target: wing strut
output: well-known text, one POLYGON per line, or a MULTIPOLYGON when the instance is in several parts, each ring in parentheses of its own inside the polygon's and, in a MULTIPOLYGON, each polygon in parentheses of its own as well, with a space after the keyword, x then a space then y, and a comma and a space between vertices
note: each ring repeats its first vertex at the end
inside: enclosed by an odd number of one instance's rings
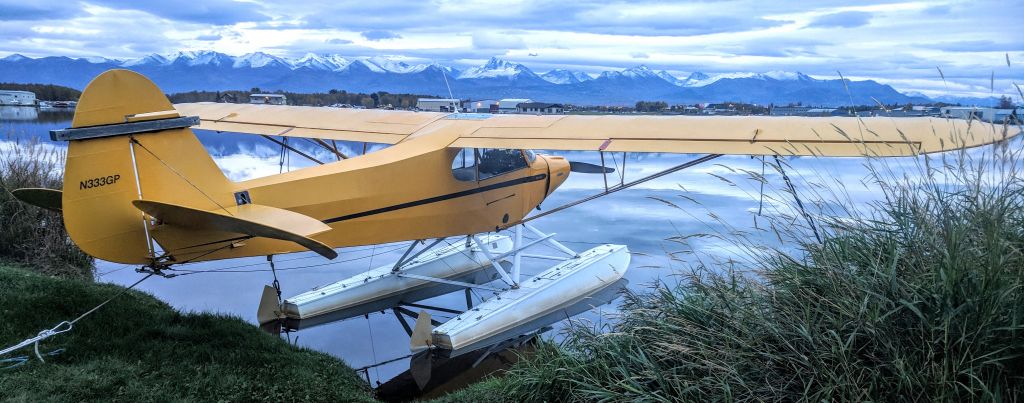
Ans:
POLYGON ((554 208, 538 214, 502 226, 501 229, 505 229, 537 219, 556 212, 561 211, 588 201, 593 200, 642 183, 685 169, 714 159, 723 156, 723 154, 708 154, 704 156, 644 177, 643 178, 613 186, 608 188, 604 191, 554 208))
POLYGON ((278 140, 268 135, 261 135, 266 139, 273 142, 310 160, 318 164, 322 165, 325 163, 295 148, 290 146, 285 143, 278 140))

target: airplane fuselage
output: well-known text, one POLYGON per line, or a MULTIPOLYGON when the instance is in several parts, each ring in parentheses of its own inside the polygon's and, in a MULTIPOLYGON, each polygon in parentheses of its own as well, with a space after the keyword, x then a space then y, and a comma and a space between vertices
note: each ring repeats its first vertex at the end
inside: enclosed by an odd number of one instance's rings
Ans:
MULTIPOLYGON (((522 219, 569 176, 569 163, 561 157, 535 154, 523 150, 470 149, 448 148, 457 131, 450 129, 421 134, 379 151, 348 159, 270 176, 230 184, 232 195, 244 194, 247 202, 289 210, 320 220, 333 229, 312 237, 334 248, 471 234, 491 231, 522 219)), ((172 252, 176 260, 198 261, 297 252, 305 249, 291 242, 264 238, 241 239, 224 233, 189 231, 177 227, 164 228, 157 225, 149 232, 163 250, 172 252), (236 246, 226 247, 231 241, 236 246)), ((455 129, 460 121, 451 121, 455 129)))

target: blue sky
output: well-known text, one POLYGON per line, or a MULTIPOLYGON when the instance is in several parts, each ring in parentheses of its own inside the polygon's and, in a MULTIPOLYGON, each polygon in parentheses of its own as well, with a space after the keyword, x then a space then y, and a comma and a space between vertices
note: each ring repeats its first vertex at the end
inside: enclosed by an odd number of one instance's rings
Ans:
POLYGON ((676 2, 558 1, 424 1, 404 2, 385 0, 353 2, 335 1, 268 2, 258 0, 150 1, 105 0, 45 2, 0 0, 0 54, 95 56, 129 58, 152 53, 208 49, 235 55, 258 51, 295 58, 309 52, 361 56, 396 56, 412 62, 433 61, 460 66, 477 65, 493 55, 520 62, 540 72, 553 68, 571 68, 593 73, 643 64, 682 75, 695 71, 732 72, 799 71, 821 77, 872 78, 906 91, 982 96, 1007 94, 1020 98, 1012 83, 1024 84, 1024 36, 1020 27, 1024 16, 1022 1, 816 1, 812 2, 756 1, 676 2))

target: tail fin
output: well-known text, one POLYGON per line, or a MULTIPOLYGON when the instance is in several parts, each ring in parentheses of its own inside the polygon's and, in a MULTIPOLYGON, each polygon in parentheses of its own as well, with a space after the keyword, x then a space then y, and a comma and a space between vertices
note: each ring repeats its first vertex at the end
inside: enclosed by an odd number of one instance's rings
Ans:
POLYGON ((415 353, 429 348, 432 344, 432 331, 433 327, 431 315, 422 309, 417 318, 410 340, 410 350, 415 353))
POLYGON ((70 138, 69 142, 62 199, 64 221, 71 238, 85 252, 98 258, 114 262, 140 264, 152 262, 155 250, 149 236, 150 225, 142 212, 133 206, 132 201, 143 198, 208 210, 235 205, 232 185, 188 127, 162 129, 159 123, 179 116, 167 98, 155 84, 140 74, 127 70, 110 70, 96 77, 82 93, 71 128, 103 132, 108 134, 78 139, 70 138), (119 128, 149 121, 153 131, 127 131, 119 128))
POLYGON ((263 325, 283 318, 284 316, 276 289, 268 285, 265 284, 257 310, 257 319, 259 324, 263 325))

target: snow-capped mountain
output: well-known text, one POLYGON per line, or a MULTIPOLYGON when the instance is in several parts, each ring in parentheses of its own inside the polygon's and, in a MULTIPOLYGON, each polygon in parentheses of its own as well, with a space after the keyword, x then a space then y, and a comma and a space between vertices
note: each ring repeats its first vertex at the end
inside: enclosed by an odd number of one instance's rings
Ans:
POLYGON ((109 63, 121 63, 121 61, 98 56, 93 56, 91 57, 86 57, 82 58, 82 59, 94 64, 109 63))
POLYGON ((609 79, 618 80, 622 79, 643 80, 652 80, 650 79, 666 81, 661 74, 652 70, 645 65, 640 65, 620 71, 608 71, 601 73, 597 79, 609 79))
POLYGON ((677 85, 688 87, 701 87, 706 86, 723 79, 743 79, 748 78, 762 80, 768 79, 781 81, 786 80, 809 80, 813 81, 814 79, 800 72, 772 71, 763 73, 743 72, 725 73, 713 75, 709 75, 702 72, 694 72, 684 80, 680 80, 677 85))
POLYGON ((591 80, 594 78, 589 75, 581 71, 575 71, 564 69, 553 69, 539 76, 544 80, 554 84, 573 84, 591 80))
POLYGON ((400 74, 403 74, 422 71, 427 65, 411 65, 402 61, 395 61, 382 56, 375 56, 368 59, 358 61, 364 64, 373 71, 377 73, 384 73, 388 72, 400 74))
POLYGON ((335 71, 343 69, 351 63, 352 61, 338 55, 319 55, 312 53, 308 53, 300 58, 295 60, 290 64, 297 69, 300 68, 306 68, 314 70, 318 70, 335 71))
POLYGON ((692 73, 685 79, 679 81, 677 85, 688 87, 698 87, 700 83, 710 79, 711 77, 704 73, 699 71, 692 73))
MULTIPOLYGON (((119 62, 122 67, 147 66, 162 66, 174 64, 176 63, 189 66, 213 65, 218 66, 223 64, 232 65, 237 59, 222 53, 210 51, 180 51, 169 54, 152 54, 139 58, 119 62)), ((106 59, 111 62, 118 62, 114 60, 106 59)))
POLYGON ((123 62, 121 66, 128 68, 136 66, 151 65, 163 65, 168 64, 168 58, 162 55, 154 53, 140 58, 132 59, 123 62))
POLYGON ((492 57, 488 62, 481 66, 469 68, 461 72, 457 77, 459 79, 503 78, 511 80, 518 79, 523 77, 532 78, 540 78, 525 66, 519 63, 515 63, 492 57))
POLYGON ((664 80, 677 86, 683 86, 683 81, 672 75, 664 70, 656 72, 656 75, 664 80))
POLYGON ((290 69, 294 67, 292 63, 276 56, 261 52, 255 52, 240 56, 234 59, 232 67, 237 68, 246 68, 283 67, 290 69))
POLYGON ((383 91, 448 96, 449 89, 455 97, 476 99, 519 98, 578 104, 631 104, 641 100, 661 100, 673 103, 689 103, 734 101, 767 104, 797 102, 822 106, 856 104, 892 103, 927 102, 927 97, 902 94, 891 87, 869 80, 848 82, 849 92, 839 79, 815 79, 801 73, 780 71, 707 74, 695 71, 683 80, 663 70, 657 71, 642 65, 618 71, 605 71, 595 78, 583 72, 557 69, 538 75, 525 65, 493 57, 481 65, 460 70, 435 63, 414 63, 401 56, 349 57, 338 55, 309 54, 293 59, 257 52, 239 56, 232 56, 217 52, 197 50, 151 55, 125 61, 102 58, 77 59, 59 56, 36 58, 15 54, 0 59, 0 76, 4 82, 47 83, 83 88, 96 74, 111 68, 128 68, 146 74, 168 93, 198 90, 262 89, 313 92, 334 89, 361 92, 383 91))

